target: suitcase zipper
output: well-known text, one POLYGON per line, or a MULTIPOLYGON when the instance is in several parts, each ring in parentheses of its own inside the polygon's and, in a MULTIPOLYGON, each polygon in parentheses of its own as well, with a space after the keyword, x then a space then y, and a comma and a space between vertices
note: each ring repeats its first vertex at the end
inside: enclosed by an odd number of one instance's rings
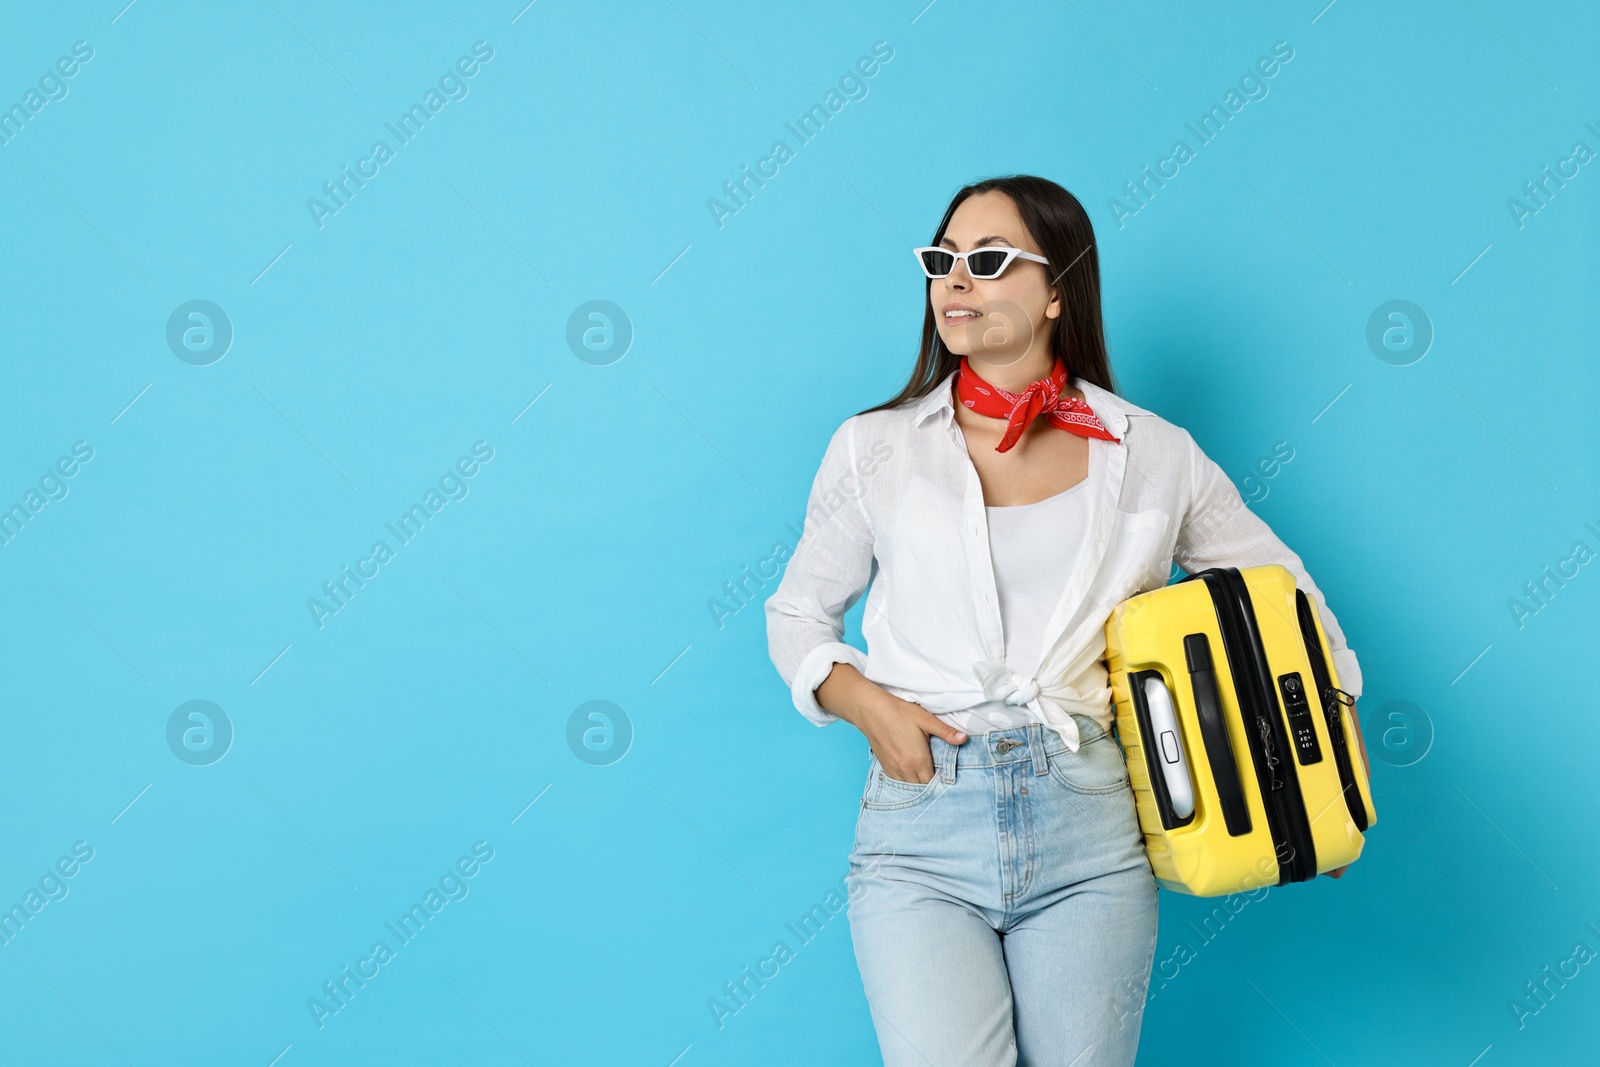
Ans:
POLYGON ((1280 862, 1280 885, 1315 877, 1314 846, 1297 787, 1290 788, 1285 776, 1280 774, 1272 715, 1277 710, 1276 693, 1250 605, 1248 589, 1236 568, 1211 568, 1189 576, 1204 579, 1217 612, 1225 651, 1241 706, 1240 710, 1247 722, 1253 719, 1257 728, 1256 750, 1262 755, 1261 766, 1265 768, 1268 788, 1263 791, 1275 852, 1280 862), (1285 861, 1284 848, 1290 851, 1285 861))
POLYGON ((1260 637, 1248 588, 1237 567, 1225 570, 1225 579, 1232 588, 1231 602, 1246 640, 1244 649, 1254 670, 1247 673, 1255 680, 1259 725, 1266 739, 1264 749, 1269 767, 1273 793, 1277 796, 1286 840, 1293 851, 1286 865, 1288 871, 1284 881, 1302 881, 1314 878, 1316 874, 1315 849, 1297 776, 1291 761, 1288 771, 1280 780, 1274 748, 1281 724, 1277 689, 1260 637))
POLYGON ((1365 807, 1360 797, 1342 718, 1342 708, 1350 694, 1332 685, 1316 627, 1309 598, 1303 590, 1296 590, 1297 616, 1311 665, 1314 681, 1321 699, 1329 733, 1334 749, 1335 761, 1348 810, 1358 829, 1364 833, 1368 828, 1365 807))
POLYGON ((1269 774, 1270 788, 1275 791, 1283 788, 1283 783, 1278 776, 1276 770, 1278 763, 1274 751, 1269 721, 1264 717, 1258 717, 1257 721, 1259 734, 1262 745, 1269 774))

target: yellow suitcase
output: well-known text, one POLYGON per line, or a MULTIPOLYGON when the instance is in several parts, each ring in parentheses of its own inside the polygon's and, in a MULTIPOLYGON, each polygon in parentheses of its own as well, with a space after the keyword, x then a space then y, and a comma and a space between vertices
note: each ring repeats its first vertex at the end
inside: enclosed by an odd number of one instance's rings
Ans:
POLYGON ((1307 880, 1357 859, 1376 816, 1364 762, 1316 606, 1284 566, 1209 569, 1120 603, 1106 624, 1107 663, 1115 706, 1115 731, 1123 747, 1149 860, 1160 886, 1202 898, 1307 880))

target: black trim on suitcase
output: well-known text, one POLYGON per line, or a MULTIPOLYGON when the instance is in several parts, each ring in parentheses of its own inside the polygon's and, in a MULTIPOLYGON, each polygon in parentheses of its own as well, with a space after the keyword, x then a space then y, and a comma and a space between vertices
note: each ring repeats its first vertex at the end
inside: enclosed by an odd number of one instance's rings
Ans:
POLYGON ((1229 836, 1239 837, 1251 832, 1252 820, 1243 793, 1237 765, 1228 735, 1207 636, 1203 632, 1184 636, 1185 655, 1202 738, 1229 836))
POLYGON ((1209 568, 1190 575, 1185 580, 1202 579, 1213 601, 1234 686, 1250 740, 1250 751, 1280 867, 1278 886, 1315 877, 1316 865, 1311 834, 1292 761, 1284 768, 1277 753, 1290 750, 1278 709, 1276 692, 1261 644, 1249 593, 1237 568, 1209 568))
POLYGON ((1297 618, 1311 664, 1313 679, 1320 697, 1334 751, 1335 761, 1349 812, 1357 828, 1364 833, 1368 830, 1367 815, 1356 780, 1343 723, 1342 704, 1332 684, 1317 628, 1310 599, 1304 591, 1296 589, 1297 618))
POLYGON ((1164 830, 1169 830, 1192 823, 1195 817, 1193 812, 1181 819, 1175 813, 1160 761, 1159 745, 1155 744, 1144 688, 1144 679, 1152 676, 1165 682, 1158 670, 1145 670, 1129 673, 1130 698, 1139 730, 1139 735, 1152 790, 1164 830))
MULTIPOLYGON (((1235 610, 1243 626, 1247 641, 1245 648, 1254 668, 1249 674, 1258 704, 1265 712, 1266 749, 1269 760, 1276 764, 1278 751, 1288 755, 1291 747, 1272 674, 1265 653, 1248 588, 1238 568, 1230 567, 1225 571, 1225 581, 1231 588, 1235 610)), ((1287 864, 1288 872, 1284 882, 1309 880, 1317 876, 1314 842, 1300 787, 1298 773, 1292 762, 1285 760, 1281 795, 1285 823, 1285 835, 1293 851, 1287 864)))

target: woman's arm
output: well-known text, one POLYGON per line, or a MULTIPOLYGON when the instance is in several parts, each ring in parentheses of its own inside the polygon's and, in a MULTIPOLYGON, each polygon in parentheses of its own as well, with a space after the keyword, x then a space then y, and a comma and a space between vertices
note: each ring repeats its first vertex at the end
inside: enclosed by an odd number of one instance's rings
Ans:
POLYGON ((1293 574, 1297 584, 1317 605, 1342 688, 1354 698, 1361 695, 1363 682, 1360 666, 1325 598, 1297 555, 1284 544, 1261 518, 1250 511, 1230 479, 1185 432, 1190 448, 1190 491, 1180 525, 1173 560, 1189 574, 1211 567, 1242 567, 1279 563, 1293 574))
POLYGON ((765 603, 769 654, 781 678, 789 685, 796 709, 820 727, 839 718, 820 704, 814 691, 828 678, 835 664, 847 664, 864 673, 867 659, 861 651, 842 641, 844 615, 863 594, 872 578, 874 533, 860 493, 862 483, 856 472, 852 420, 847 420, 832 435, 810 491, 802 535, 791 556, 776 591, 765 603))
MULTIPOLYGON (((1354 652, 1348 648, 1342 629, 1298 556, 1287 547, 1257 515, 1250 511, 1229 478, 1190 438, 1192 492, 1181 524, 1174 559, 1188 574, 1211 567, 1242 567, 1278 563, 1292 571, 1298 586, 1316 601, 1343 690, 1353 698, 1348 708, 1367 775, 1371 769, 1354 702, 1362 690, 1362 675, 1354 652)), ((1340 879, 1348 865, 1323 873, 1340 879)))
POLYGON ((853 438, 854 420, 848 420, 833 434, 811 489, 803 532, 777 589, 765 604, 770 657, 789 688, 796 708, 819 727, 843 718, 863 732, 887 775, 903 781, 926 782, 932 778, 933 765, 927 737, 933 733, 959 745, 967 736, 915 704, 895 697, 865 676, 866 656, 843 640, 843 616, 858 600, 874 576, 874 531, 862 497, 862 473, 872 468, 859 462, 862 452, 853 438))

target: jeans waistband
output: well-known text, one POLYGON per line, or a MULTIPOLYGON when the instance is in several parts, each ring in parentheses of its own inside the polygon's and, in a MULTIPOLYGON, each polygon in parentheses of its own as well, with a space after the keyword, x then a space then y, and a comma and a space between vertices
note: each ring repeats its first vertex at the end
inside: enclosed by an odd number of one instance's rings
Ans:
MULTIPOLYGON (((959 768, 993 768, 1011 764, 1032 763, 1032 774, 1047 774, 1050 761, 1068 750, 1066 743, 1056 730, 1037 721, 1018 727, 970 735, 962 745, 953 745, 936 736, 929 736, 930 752, 934 760, 937 775, 947 783, 954 781, 959 768)), ((1093 719, 1073 713, 1080 731, 1080 746, 1102 735, 1102 728, 1093 719)))

